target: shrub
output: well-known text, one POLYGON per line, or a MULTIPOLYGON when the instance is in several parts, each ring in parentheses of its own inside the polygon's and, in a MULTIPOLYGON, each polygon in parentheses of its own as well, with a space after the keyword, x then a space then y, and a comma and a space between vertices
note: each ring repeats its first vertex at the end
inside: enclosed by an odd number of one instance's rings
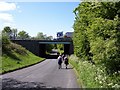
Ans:
POLYGON ((9 40, 8 36, 4 35, 2 35, 2 45, 4 46, 10 44, 10 40, 9 40))
POLYGON ((120 60, 120 55, 118 54, 120 51, 119 46, 116 44, 119 44, 120 42, 119 43, 117 39, 120 39, 116 36, 119 35, 120 35, 120 32, 117 32, 116 28, 117 26, 117 21, 113 20, 105 20, 101 18, 97 18, 97 20, 96 18, 87 30, 87 33, 90 44, 90 51, 93 55, 93 59, 96 63, 100 63, 104 64, 107 68, 106 68, 108 72, 114 72, 118 71, 120 67, 119 68, 120 60), (97 22, 97 26, 96 24, 97 22))
POLYGON ((21 46, 11 42, 8 37, 9 36, 3 35, 2 38, 2 51, 3 55, 5 53, 12 52, 10 53, 14 52, 18 53, 22 55, 27 55, 27 53, 26 49, 21 46))
POLYGON ((2 34, 2 54, 6 52, 6 51, 10 51, 10 46, 9 48, 10 42, 10 41, 8 37, 9 36, 7 36, 4 34, 2 34))
POLYGON ((79 6, 74 10, 75 16, 76 14, 74 25, 74 35, 73 39, 74 43, 74 49, 76 56, 77 56, 82 60, 91 60, 95 62, 97 64, 103 65, 106 67, 106 71, 109 73, 113 73, 120 70, 120 36, 120 13, 118 13, 116 12, 120 10, 120 8, 117 6, 120 5, 120 2, 113 3, 111 2, 105 2, 107 3, 101 2, 83 2, 79 4, 79 6), (113 14, 110 13, 115 13, 113 14), (107 7, 109 8, 106 8, 107 7))

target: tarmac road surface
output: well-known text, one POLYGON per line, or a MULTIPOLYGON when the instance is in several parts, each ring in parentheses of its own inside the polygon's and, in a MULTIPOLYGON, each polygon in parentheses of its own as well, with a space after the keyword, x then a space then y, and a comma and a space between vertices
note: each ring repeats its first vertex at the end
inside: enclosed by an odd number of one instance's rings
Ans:
POLYGON ((7 88, 12 88, 16 90, 19 89, 22 90, 22 88, 51 88, 79 88, 74 71, 72 67, 68 66, 68 69, 66 69, 64 63, 62 65, 62 69, 58 69, 58 66, 57 59, 46 59, 46 60, 40 63, 33 66, 32 66, 19 70, 9 73, 5 74, 0 76, 1 79, 2 77, 2 88, 5 90, 7 90, 7 88), (14 88, 18 88, 16 89, 14 88))

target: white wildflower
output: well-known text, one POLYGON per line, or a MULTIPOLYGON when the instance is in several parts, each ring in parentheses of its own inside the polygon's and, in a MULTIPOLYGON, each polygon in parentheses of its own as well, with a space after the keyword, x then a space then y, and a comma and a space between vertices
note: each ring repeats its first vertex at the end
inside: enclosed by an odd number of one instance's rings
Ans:
POLYGON ((111 87, 113 88, 120 88, 120 85, 116 84, 113 86, 111 87))
POLYGON ((118 84, 115 84, 116 87, 118 84))
POLYGON ((104 72, 102 70, 99 71, 104 72))
POLYGON ((104 78, 101 80, 104 82, 106 82, 104 78))
POLYGON ((120 71, 117 72, 120 74, 120 71))
POLYGON ((95 67, 95 65, 92 66, 95 67))
POLYGON ((109 83, 108 86, 114 85, 113 84, 113 83, 109 83))
POLYGON ((115 86, 112 86, 112 88, 115 88, 115 86))
POLYGON ((117 72, 113 73, 116 74, 117 74, 117 72))
POLYGON ((101 84, 102 84, 102 81, 98 82, 101 84))
POLYGON ((97 81, 97 77, 95 77, 96 82, 97 81))
POLYGON ((101 75, 98 75, 99 80, 101 77, 101 75))
POLYGON ((108 77, 104 77, 105 81, 107 78, 108 77))

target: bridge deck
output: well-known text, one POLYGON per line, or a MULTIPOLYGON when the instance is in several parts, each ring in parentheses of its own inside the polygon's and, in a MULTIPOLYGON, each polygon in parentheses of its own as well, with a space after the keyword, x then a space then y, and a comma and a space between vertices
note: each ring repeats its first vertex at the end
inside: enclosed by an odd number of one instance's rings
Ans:
POLYGON ((39 44, 71 44, 71 42, 54 42, 56 41, 52 42, 48 41, 50 42, 39 42, 39 44))

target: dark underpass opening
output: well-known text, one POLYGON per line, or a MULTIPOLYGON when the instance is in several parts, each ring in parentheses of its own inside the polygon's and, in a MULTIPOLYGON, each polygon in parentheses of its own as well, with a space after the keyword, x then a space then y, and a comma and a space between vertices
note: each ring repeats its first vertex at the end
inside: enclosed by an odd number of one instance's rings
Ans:
POLYGON ((55 59, 60 55, 58 54, 62 54, 63 53, 68 55, 73 54, 73 43, 71 42, 39 42, 39 56, 44 58, 51 59, 55 59), (51 46, 49 45, 53 45, 53 47, 52 51, 48 52, 47 53, 47 49, 51 46), (61 49, 62 51, 60 53, 60 49, 57 47, 56 48, 57 45, 61 45, 64 47, 61 49))

